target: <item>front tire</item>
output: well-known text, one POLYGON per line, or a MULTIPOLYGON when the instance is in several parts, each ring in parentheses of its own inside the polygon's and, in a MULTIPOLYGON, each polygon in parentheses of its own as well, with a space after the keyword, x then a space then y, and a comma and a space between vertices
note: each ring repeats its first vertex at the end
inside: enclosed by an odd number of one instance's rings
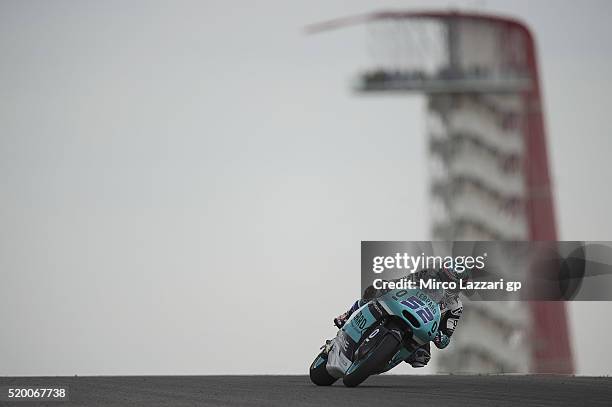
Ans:
POLYGON ((326 369, 327 360, 328 356, 325 352, 321 352, 314 360, 310 367, 310 378, 312 382, 316 385, 321 386, 329 386, 333 384, 337 379, 329 374, 326 369))
POLYGON ((344 376, 343 381, 344 385, 348 387, 356 387, 364 381, 371 375, 381 370, 395 354, 399 346, 399 342, 393 334, 387 334, 370 352, 361 359, 355 362, 354 365, 349 368, 350 372, 344 376))

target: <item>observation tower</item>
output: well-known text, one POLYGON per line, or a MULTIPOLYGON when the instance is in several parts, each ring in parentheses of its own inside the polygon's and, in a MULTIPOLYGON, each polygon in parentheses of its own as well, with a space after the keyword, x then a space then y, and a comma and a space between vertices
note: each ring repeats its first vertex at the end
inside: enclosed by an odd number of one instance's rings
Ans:
MULTIPOLYGON (((430 173, 431 234, 432 240, 557 240, 553 197, 551 189, 542 104, 534 38, 528 27, 520 21, 495 15, 440 11, 404 12, 390 11, 339 19, 310 26, 309 31, 315 32, 362 24, 368 29, 371 65, 357 75, 354 86, 359 93, 417 93, 426 96, 427 112, 427 133, 430 173)), ((442 372, 495 372, 574 373, 565 302, 488 302, 466 301, 461 325, 453 337, 452 348, 436 354, 437 369, 442 372)), ((506 267, 501 267, 499 277, 510 279, 522 270, 513 267, 510 258, 506 267)))

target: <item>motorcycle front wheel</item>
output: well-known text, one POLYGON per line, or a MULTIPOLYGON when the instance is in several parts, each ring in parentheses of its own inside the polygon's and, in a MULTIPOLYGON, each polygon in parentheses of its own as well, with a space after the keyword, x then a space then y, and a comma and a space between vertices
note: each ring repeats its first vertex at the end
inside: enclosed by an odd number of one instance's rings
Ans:
POLYGON ((374 348, 363 357, 352 364, 343 379, 344 385, 348 387, 356 387, 364 381, 371 375, 381 370, 395 354, 399 346, 399 341, 393 334, 387 334, 374 348))
POLYGON ((326 369, 327 360, 327 356, 328 356, 325 352, 321 352, 315 359, 311 365, 309 373, 311 381, 315 384, 319 386, 329 386, 333 384, 337 379, 329 374, 326 369))

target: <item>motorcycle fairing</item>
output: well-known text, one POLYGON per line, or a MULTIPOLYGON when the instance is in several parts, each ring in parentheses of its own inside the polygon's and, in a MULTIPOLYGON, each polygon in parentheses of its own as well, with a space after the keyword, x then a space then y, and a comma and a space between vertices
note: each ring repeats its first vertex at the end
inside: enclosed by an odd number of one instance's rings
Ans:
MULTIPOLYGON (((438 304, 434 302, 421 290, 415 289, 413 290, 392 290, 378 298, 367 303, 354 312, 334 339, 332 347, 329 353, 326 368, 329 374, 338 378, 344 376, 354 361, 356 352, 359 346, 377 327, 381 327, 381 322, 385 316, 394 315, 403 319, 410 328, 413 344, 422 345, 430 341, 437 331, 440 319, 440 310, 438 304), (422 316, 426 308, 428 312, 426 321, 422 316)), ((407 358, 416 349, 411 344, 409 349, 402 346, 382 371, 388 371, 407 358)))

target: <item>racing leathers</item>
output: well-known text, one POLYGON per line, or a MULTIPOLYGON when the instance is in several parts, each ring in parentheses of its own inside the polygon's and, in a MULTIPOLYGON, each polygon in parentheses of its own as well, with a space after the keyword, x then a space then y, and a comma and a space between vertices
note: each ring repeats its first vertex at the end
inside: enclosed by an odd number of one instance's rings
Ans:
MULTIPOLYGON (((451 337, 457 326, 463 310, 463 306, 458 292, 453 292, 446 290, 443 297, 438 303, 441 311, 441 317, 438 331, 433 341, 437 348, 443 349, 449 345, 451 337)), ((377 290, 373 290, 371 288, 364 293, 364 298, 357 300, 348 311, 334 319, 334 324, 340 329, 355 311, 372 299, 384 294, 385 291, 377 290)), ((404 361, 414 367, 424 367, 429 361, 431 357, 430 350, 430 342, 421 346, 404 361)), ((428 270, 413 274, 411 278, 416 279, 425 277, 432 272, 428 270)))

